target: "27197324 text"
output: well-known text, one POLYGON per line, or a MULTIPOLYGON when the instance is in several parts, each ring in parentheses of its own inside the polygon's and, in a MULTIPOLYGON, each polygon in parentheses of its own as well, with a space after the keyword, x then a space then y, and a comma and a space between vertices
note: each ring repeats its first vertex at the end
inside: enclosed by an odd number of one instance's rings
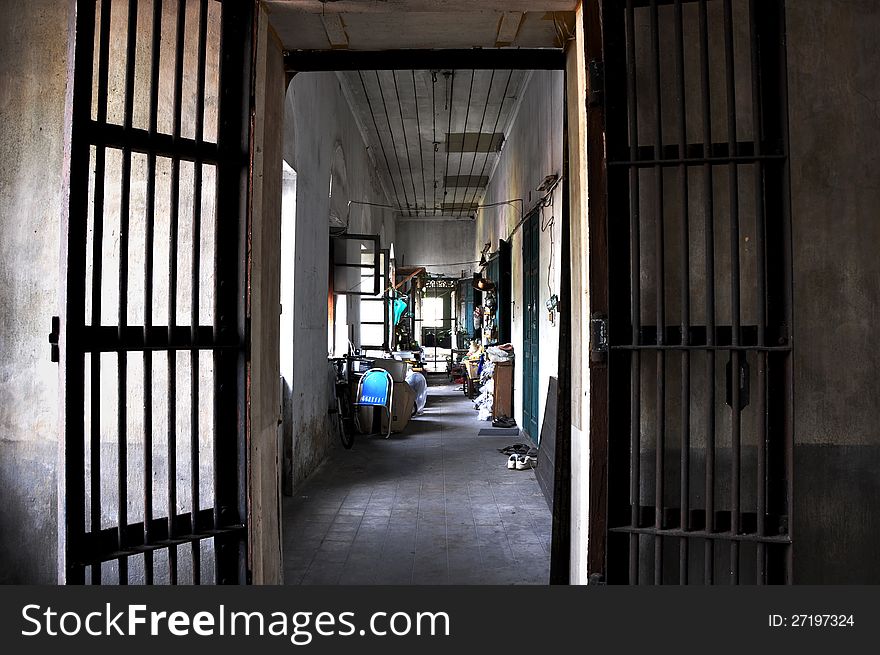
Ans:
POLYGON ((773 628, 786 627, 791 627, 795 628, 802 627, 823 627, 827 628, 842 627, 854 627, 854 615, 850 614, 792 614, 788 615, 774 614, 768 614, 768 626, 773 628))

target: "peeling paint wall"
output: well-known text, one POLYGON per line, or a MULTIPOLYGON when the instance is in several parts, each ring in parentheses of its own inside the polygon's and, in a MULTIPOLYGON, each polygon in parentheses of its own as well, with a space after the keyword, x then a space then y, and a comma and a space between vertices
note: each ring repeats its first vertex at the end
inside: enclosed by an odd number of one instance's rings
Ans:
POLYGON ((397 226, 398 240, 395 244, 395 253, 398 266, 426 266, 429 273, 459 278, 464 270, 466 276, 471 275, 475 267, 474 261, 479 261, 479 255, 474 259, 473 252, 475 241, 475 223, 469 219, 453 218, 448 219, 417 218, 413 219, 399 219, 397 226))
MULTIPOLYGON (((293 350, 293 379, 289 382, 290 421, 284 427, 284 455, 285 493, 290 494, 320 463, 331 449, 338 446, 338 438, 332 430, 328 410, 332 401, 330 370, 327 360, 328 312, 329 216, 332 211, 344 219, 348 216, 350 233, 380 234, 382 248, 388 248, 395 238, 394 214, 388 209, 353 204, 348 208, 348 200, 387 204, 376 173, 336 75, 331 73, 309 73, 295 76, 288 88, 285 106, 284 159, 297 172, 294 253, 282 253, 282 257, 294 257, 294 298, 282 298, 282 305, 294 307, 293 350), (331 168, 334 173, 332 201, 330 195, 331 168)), ((357 296, 348 297, 347 315, 350 323, 356 323, 359 316, 357 296)))
POLYGON ((59 232, 67 55, 68 3, 49 0, 30 2, 3 2, 0 41, 0 259, 0 499, 0 583, 54 583, 56 579, 57 466, 58 398, 57 365, 50 362, 47 338, 51 316, 58 314, 59 232))

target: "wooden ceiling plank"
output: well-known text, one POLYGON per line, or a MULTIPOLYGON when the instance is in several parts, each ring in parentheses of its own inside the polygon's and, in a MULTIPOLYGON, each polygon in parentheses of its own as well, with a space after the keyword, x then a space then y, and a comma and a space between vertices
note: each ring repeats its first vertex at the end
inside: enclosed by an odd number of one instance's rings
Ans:
POLYGON ((507 47, 514 43, 524 16, 524 12, 507 11, 502 14, 499 23, 498 31, 495 44, 496 47, 507 47))
POLYGON ((334 13, 321 15, 321 20, 328 40, 332 48, 347 48, 349 45, 349 39, 343 22, 340 14, 334 13))

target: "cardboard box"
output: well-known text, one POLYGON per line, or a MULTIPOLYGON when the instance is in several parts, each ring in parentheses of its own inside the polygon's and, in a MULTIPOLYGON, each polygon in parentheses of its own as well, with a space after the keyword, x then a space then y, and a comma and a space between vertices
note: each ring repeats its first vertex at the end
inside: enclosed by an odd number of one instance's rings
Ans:
MULTIPOLYGON (((408 383, 404 382, 395 382, 393 386, 392 399, 392 415, 391 428, 392 432, 400 432, 405 429, 411 417, 415 401, 415 393, 408 383)), ((388 413, 382 408, 377 408, 381 415, 381 429, 383 434, 386 434, 388 429, 388 413)))
MULTIPOLYGON (((392 391, 392 432, 400 432, 405 429, 410 419, 415 401, 415 393, 407 382, 395 382, 392 391)), ((368 434, 373 431, 374 417, 377 413, 381 416, 380 427, 382 435, 387 434, 388 426, 388 413, 383 407, 362 406, 357 409, 361 433, 368 434)))

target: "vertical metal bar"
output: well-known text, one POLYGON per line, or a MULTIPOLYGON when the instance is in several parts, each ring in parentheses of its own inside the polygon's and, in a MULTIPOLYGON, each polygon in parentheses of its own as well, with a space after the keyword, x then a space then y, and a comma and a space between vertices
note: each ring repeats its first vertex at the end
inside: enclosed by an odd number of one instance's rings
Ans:
MULTIPOLYGON (((732 346, 740 345, 740 293, 738 173, 737 164, 732 160, 728 166, 729 180, 729 211, 730 283, 732 346)), ((740 351, 734 348, 731 352, 731 450, 731 534, 736 535, 740 528, 740 478, 741 428, 740 395, 740 351)), ((736 108, 732 5, 731 0, 724 0, 724 33, 727 111, 727 126, 729 154, 734 157, 737 153, 736 108)), ((732 584, 739 584, 739 542, 732 539, 730 546, 730 578, 732 584)))
MULTIPOLYGON (((143 380, 144 384, 144 439, 143 448, 144 470, 144 542, 147 546, 152 542, 153 492, 152 478, 153 464, 152 368, 153 364, 152 351, 145 349, 143 354, 144 362, 143 380)), ((145 211, 145 255, 144 262, 145 296, 144 340, 145 344, 153 326, 152 308, 153 304, 154 241, 156 173, 156 154, 151 149, 147 154, 146 204, 145 211)), ((161 37, 162 0, 153 0, 150 87, 148 132, 151 138, 155 137, 157 130, 161 37)), ((149 550, 144 553, 146 584, 154 584, 154 560, 153 551, 149 550)))
MULTIPOLYGON (((90 472, 91 529, 94 534, 100 531, 102 522, 101 465, 101 353, 94 351, 91 356, 91 399, 90 472)), ((106 162, 106 149, 96 145, 93 212, 94 220, 92 246, 92 327, 100 327, 102 315, 103 229, 106 162)), ((99 57, 96 122, 101 126, 107 122, 108 92, 109 50, 111 19, 111 0, 102 0, 100 18, 99 57)), ((92 584, 101 584, 102 563, 94 563, 91 568, 92 584)))
POLYGON ((84 406, 85 398, 85 360, 80 335, 85 323, 87 244, 89 193, 90 148, 85 127, 90 123, 95 53, 96 3, 89 2, 78 8, 75 17, 75 31, 69 44, 68 73, 72 83, 68 88, 69 114, 64 118, 65 158, 64 185, 69 192, 62 222, 62 259, 65 275, 60 298, 64 314, 59 346, 62 357, 60 361, 62 381, 60 415, 63 427, 64 470, 60 490, 65 497, 64 518, 59 527, 60 562, 59 581, 68 584, 85 584, 86 571, 79 558, 84 546, 86 517, 85 442, 84 406))
MULTIPOLYGON (((715 428, 715 352, 711 349, 715 344, 715 287, 714 252, 714 198, 713 169, 709 162, 703 165, 704 236, 705 262, 705 316, 707 341, 706 364, 707 393, 706 402, 705 493, 705 528, 707 532, 715 532, 714 508, 715 428)), ((711 155, 712 136, 711 113, 711 94, 709 68, 707 0, 700 0, 699 10, 702 126, 703 138, 703 157, 707 159, 711 155)), ((706 538, 704 548, 704 584, 712 584, 714 580, 714 541, 706 538)))
MULTIPOLYGON (((757 370, 756 418, 757 462, 757 491, 756 496, 757 534, 762 537, 765 533, 766 495, 766 386, 767 356, 766 351, 757 352, 758 365, 757 370)), ((754 165, 756 278, 757 296, 757 346, 765 346, 766 307, 765 238, 763 167, 760 158, 754 165)), ((750 51, 752 94, 752 123, 754 152, 758 159, 763 154, 762 109, 759 50, 757 27, 758 16, 755 0, 749 1, 750 34, 750 51)), ((763 543, 757 542, 757 584, 764 584, 766 580, 765 557, 765 547, 763 543)))
MULTIPOLYGON (((634 165, 629 167, 629 192, 630 280, 631 286, 630 301, 631 337, 633 345, 640 345, 640 210, 639 169, 634 165)), ((641 474, 640 467, 640 449, 641 409, 640 386, 641 357, 638 349, 631 353, 630 450, 630 523, 632 527, 639 527, 641 474)), ((629 119, 629 143, 630 161, 636 161, 638 154, 638 111, 636 79, 634 13, 632 0, 628 0, 626 7, 626 45, 627 111, 629 119)), ((639 534, 630 534, 629 539, 629 584, 638 584, 639 534)))
MULTIPOLYGON (((194 535, 199 531, 196 521, 200 504, 200 477, 199 473, 200 457, 199 385, 199 343, 198 338, 200 318, 200 286, 199 282, 200 264, 202 196, 203 163, 198 156, 194 163, 191 289, 191 427, 191 530, 194 535)), ((202 145, 204 133, 205 83, 207 19, 207 0, 201 0, 199 5, 198 32, 197 94, 195 124, 195 141, 198 146, 202 145)), ((192 542, 193 584, 201 584, 201 543, 197 540, 192 542)))
MULTIPOLYGON (((214 397, 215 458, 214 473, 214 526, 239 524, 247 516, 245 455, 247 363, 244 341, 246 331, 247 307, 244 301, 247 296, 247 191, 250 180, 251 124, 250 74, 253 66, 253 44, 255 24, 252 3, 223 3, 221 10, 220 96, 218 106, 218 163, 216 185, 214 288, 215 296, 214 341, 233 348, 214 349, 215 392, 214 397)), ((246 579, 246 543, 242 537, 235 535, 214 538, 216 583, 235 583, 246 579)))
MULTIPOLYGON (((587 61, 605 63, 604 92, 605 107, 600 103, 588 109, 588 150, 600 165, 588 167, 594 188, 608 189, 590 205, 591 227, 595 257, 591 258, 591 313, 598 317, 607 312, 609 341, 632 342, 632 320, 639 321, 639 311, 632 312, 633 288, 638 289, 627 269, 640 260, 639 253, 631 253, 632 224, 638 225, 631 212, 639 208, 629 203, 631 175, 639 172, 620 168, 606 171, 605 158, 625 150, 630 141, 637 146, 637 140, 629 136, 630 122, 629 106, 636 107, 632 94, 631 57, 627 48, 627 24, 629 16, 624 2, 602 0, 600 10, 585 12, 588 34, 585 40, 587 61), (608 211, 629 217, 613 221, 608 211)), ((638 527, 640 512, 640 433, 632 429, 631 414, 640 402, 638 391, 633 392, 633 384, 638 384, 638 352, 609 352, 605 365, 600 361, 590 363, 591 397, 596 410, 591 417, 591 449, 596 455, 591 464, 591 526, 599 537, 590 542, 590 571, 603 575, 609 583, 638 583, 638 534, 621 535, 607 532, 609 526, 630 525, 638 527)), ((590 80, 592 98, 597 99, 602 86, 599 77, 590 80)))
MULTIPOLYGON (((168 349, 168 440, 167 449, 168 471, 168 518, 168 538, 173 539, 175 535, 174 519, 177 513, 177 464, 176 460, 177 432, 176 399, 177 355, 175 350, 168 349)), ((175 156, 171 163, 170 237, 169 256, 168 340, 170 346, 176 324, 177 302, 177 272, 180 182, 180 159, 175 156)), ((184 49, 186 0, 178 0, 174 84, 174 101, 172 137, 175 143, 179 140, 181 127, 183 63, 184 49)), ((172 585, 178 584, 177 557, 177 546, 169 546, 169 578, 172 585)))
MULTIPOLYGON (((763 163, 764 182, 765 222, 764 227, 766 280, 766 316, 768 324, 779 330, 780 343, 792 344, 792 252, 788 142, 787 68, 785 38, 785 6, 780 0, 767 0, 754 5, 759 17, 757 28, 760 67, 761 107, 763 123, 763 146, 765 154, 771 152, 784 156, 777 164, 763 163)), ((790 352, 778 357, 773 355, 773 365, 767 367, 767 394, 766 485, 765 506, 768 512, 781 516, 779 530, 794 543, 793 491, 793 436, 792 359, 790 352)), ((780 546, 779 558, 767 559, 767 581, 793 583, 793 545, 780 546), (778 570, 769 567, 778 562, 783 567, 778 570)))
MULTIPOLYGON (((772 87, 778 89, 778 112, 776 118, 782 139, 782 148, 785 156, 780 177, 779 192, 781 199, 782 242, 784 311, 784 320, 789 342, 793 334, 793 286, 790 179, 787 78, 787 58, 785 41, 786 27, 784 2, 774 0, 766 9, 771 17, 775 49, 768 43, 766 49, 776 57, 775 66, 772 72, 777 78, 777 84, 772 87)), ((794 521, 793 495, 794 489, 793 383, 792 356, 789 352, 785 358, 784 370, 785 392, 781 400, 784 404, 784 433, 786 488, 786 507, 788 519, 787 531, 791 542, 786 549, 784 582, 791 585, 794 581, 793 567, 794 521)))
MULTIPOLYGON (((656 233, 655 237, 656 335, 657 346, 665 345, 665 285, 663 167, 659 164, 654 167, 655 179, 655 213, 656 233)), ((655 528, 659 530, 663 528, 664 488, 665 422, 665 351, 658 349, 656 356, 656 414, 655 475, 655 528)), ((653 72, 653 83, 655 110, 654 141, 655 160, 659 162, 662 157, 663 144, 662 131, 662 101, 660 72, 661 70, 657 0, 650 0, 650 23, 653 72)), ((659 585, 663 582, 662 559, 662 538, 657 535, 654 539, 654 583, 659 585)))
MULTIPOLYGON (((681 430, 680 457, 680 515, 679 522, 681 530, 685 531, 689 529, 690 407, 690 353, 686 349, 681 352, 681 430)), ((686 166, 682 164, 679 168, 679 201, 681 205, 680 231, 681 253, 680 261, 681 271, 681 342, 684 347, 689 346, 690 311, 689 246, 689 213, 688 174, 686 166)), ((681 0, 675 0, 674 11, 675 52, 679 101, 677 110, 679 145, 679 159, 685 159, 687 146, 684 50, 682 4, 681 0)), ((679 542, 679 583, 685 585, 688 581, 688 538, 684 537, 679 542)))
MULTIPOLYGON (((127 352, 120 350, 118 357, 117 378, 118 382, 117 405, 118 428, 117 471, 118 498, 117 515, 117 536, 120 550, 125 549, 125 533, 128 522, 127 419, 127 352)), ((119 297, 118 308, 117 334, 121 344, 127 326, 128 268, 131 182, 131 147, 124 147, 122 156, 119 249, 120 247, 118 278, 119 297)), ((126 44, 126 72, 123 125, 126 131, 131 130, 134 105, 134 81, 138 11, 137 0, 129 0, 128 5, 126 44)), ((118 561, 119 584, 128 584, 128 557, 121 557, 118 561)))

